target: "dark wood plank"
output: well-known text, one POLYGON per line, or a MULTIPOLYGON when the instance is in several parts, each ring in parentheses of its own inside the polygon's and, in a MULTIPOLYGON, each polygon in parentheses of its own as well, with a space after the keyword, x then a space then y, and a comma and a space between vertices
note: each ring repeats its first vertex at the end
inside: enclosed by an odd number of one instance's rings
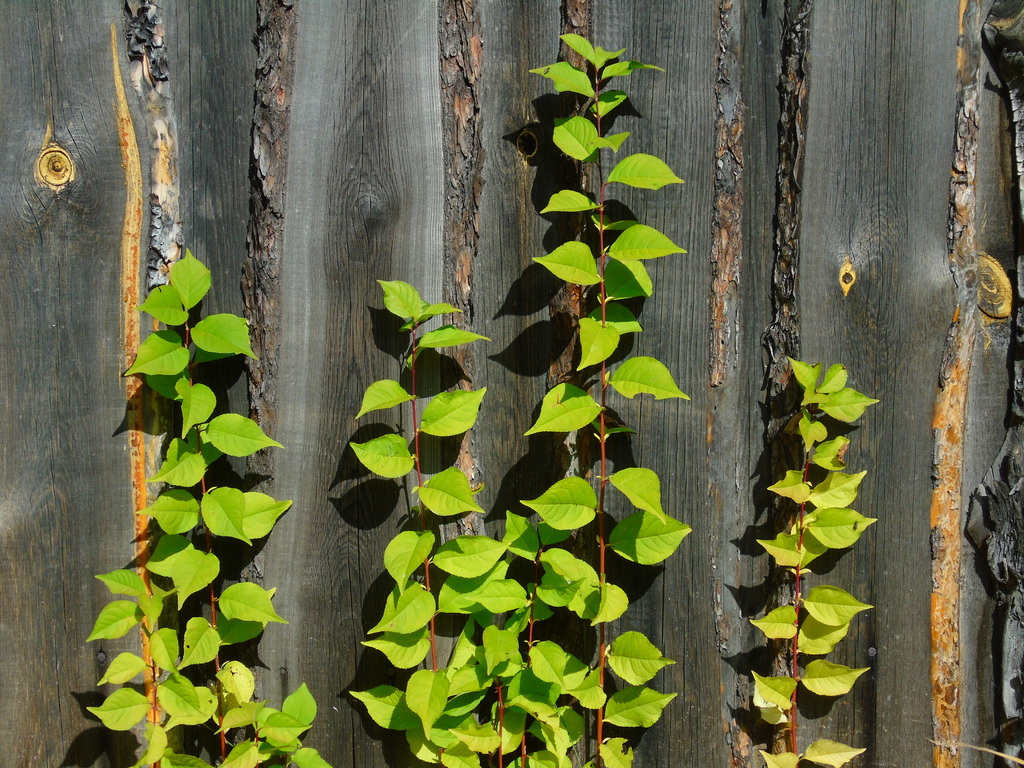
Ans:
POLYGON ((121 313, 119 243, 124 211, 124 181, 115 125, 110 23, 120 21, 119 9, 107 2, 38 4, 10 13, 0 32, 2 91, 9 117, 0 124, 0 144, 6 158, 0 184, 0 272, 4 277, 0 297, 5 319, 0 334, 0 368, 7 383, 0 395, 0 423, 4 435, 0 471, 4 492, 0 515, 0 583, 4 584, 5 604, 0 640, 8 651, 0 682, 7 692, 0 713, 5 723, 0 748, 11 765, 105 764, 132 737, 107 733, 81 708, 103 700, 95 685, 106 661, 123 649, 121 641, 84 644, 96 615, 110 597, 92 575, 126 566, 132 555, 132 522, 123 432, 124 396, 119 318, 121 313), (48 138, 64 149, 74 164, 75 178, 58 192, 40 186, 32 172, 48 138))
POLYGON ((831 735, 868 748, 867 764, 922 764, 931 760, 932 705, 929 681, 931 561, 929 546, 933 395, 945 331, 954 315, 953 283, 945 255, 957 21, 953 8, 927 13, 909 5, 865 3, 853 8, 815 2, 810 40, 813 63, 803 191, 801 294, 803 358, 845 363, 851 371, 851 385, 882 400, 851 435, 850 469, 869 471, 857 508, 880 520, 828 576, 828 582, 845 587, 876 608, 856 623, 836 660, 870 670, 850 695, 839 700, 819 724, 804 729, 806 736, 831 735), (847 258, 856 271, 856 281, 845 298, 838 277, 847 258))

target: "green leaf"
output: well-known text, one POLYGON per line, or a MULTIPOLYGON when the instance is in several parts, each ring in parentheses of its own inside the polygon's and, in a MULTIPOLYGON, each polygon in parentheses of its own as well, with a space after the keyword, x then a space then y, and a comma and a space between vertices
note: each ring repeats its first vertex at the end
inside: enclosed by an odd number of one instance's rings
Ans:
POLYGON ((143 595, 138 597, 138 604, 143 613, 143 616, 150 626, 156 625, 163 610, 164 602, 165 598, 171 594, 176 590, 164 590, 157 584, 151 583, 150 587, 152 591, 152 595, 143 595))
POLYGON ((87 710, 97 716, 107 729, 119 731, 128 731, 145 717, 150 705, 148 699, 140 693, 130 688, 120 688, 112 694, 99 707, 86 707, 87 710))
POLYGON ((381 380, 370 385, 364 394, 361 406, 355 418, 359 418, 369 412, 389 408, 412 399, 411 395, 396 381, 390 380, 381 380))
POLYGON ((652 513, 662 522, 667 522, 669 518, 663 510, 661 502, 661 481, 655 472, 646 468, 636 467, 623 469, 616 472, 609 477, 611 484, 625 495, 633 505, 639 509, 652 513))
POLYGON ((591 106, 591 110, 600 116, 603 117, 611 112, 625 101, 629 97, 624 91, 618 90, 608 90, 602 92, 597 101, 591 106))
POLYGON ((598 140, 597 145, 599 147, 606 147, 611 148, 614 152, 618 151, 624 141, 630 136, 630 132, 623 132, 615 134, 610 134, 598 140))
POLYGON ((189 365, 190 353, 184 346, 178 333, 172 330, 163 330, 150 333, 140 345, 134 362, 124 374, 175 375, 181 373, 189 365))
MULTIPOLYGON (((619 303, 609 301, 605 307, 605 321, 608 326, 615 328, 621 335, 627 333, 640 332, 644 330, 628 307, 619 303)), ((589 318, 601 321, 601 311, 599 306, 589 314, 589 318)))
POLYGON ((365 691, 351 691, 352 696, 363 703, 369 715, 379 725, 390 730, 406 730, 417 727, 420 721, 418 716, 409 709, 402 691, 392 686, 386 685, 381 685, 365 691))
POLYGON ((256 768, 260 763, 261 758, 258 745, 253 741, 244 741, 235 745, 218 768, 256 768))
POLYGON ((154 663, 163 670, 175 671, 179 650, 176 630, 163 627, 150 635, 150 649, 154 663))
POLYGON ((409 451, 407 442, 401 435, 393 434, 387 434, 363 443, 350 443, 353 450, 359 460, 368 470, 387 478, 396 478, 403 477, 412 470, 415 465, 415 460, 409 451))
POLYGON ((168 746, 167 730, 161 726, 155 725, 151 722, 147 722, 145 728, 145 733, 146 747, 136 764, 131 768, 141 768, 141 766, 154 764, 162 758, 168 746))
POLYGON ((384 304, 388 311, 400 318, 407 320, 412 320, 420 315, 428 306, 414 287, 404 281, 389 281, 377 280, 384 292, 384 304))
POLYGON ((868 397, 850 388, 843 388, 838 391, 821 398, 819 402, 820 409, 830 416, 842 422, 851 423, 857 420, 870 405, 877 403, 877 399, 868 397))
POLYGON ((610 547, 621 556, 631 561, 644 565, 652 565, 662 562, 675 552, 684 538, 691 532, 691 527, 667 516, 660 517, 644 510, 629 515, 618 523, 612 531, 608 542, 610 547))
POLYGON ((842 364, 833 364, 826 372, 821 384, 817 389, 818 393, 829 394, 837 392, 845 387, 848 379, 847 369, 842 364))
POLYGON ((506 662, 521 663, 522 659, 518 649, 519 643, 517 635, 512 632, 493 625, 488 625, 483 629, 481 650, 487 675, 507 673, 506 662))
POLYGON ((418 348, 443 348, 457 346, 470 343, 477 340, 490 340, 488 337, 458 328, 453 325, 445 325, 424 335, 418 342, 418 348))
POLYGON ((602 324, 599 320, 587 317, 579 319, 581 358, 577 370, 582 370, 587 367, 604 361, 614 353, 618 346, 620 338, 620 332, 614 327, 602 324))
POLYGON ((830 471, 839 471, 845 468, 845 462, 841 459, 845 453, 846 447, 850 442, 848 438, 840 436, 829 441, 824 442, 817 446, 812 456, 812 460, 815 464, 824 468, 830 471))
POLYGON ((102 609, 95 622, 91 633, 87 638, 87 642, 97 639, 114 639, 124 636, 134 627, 138 625, 142 618, 142 612, 136 602, 125 600, 116 600, 109 603, 102 609))
POLYGON ((626 593, 616 585, 606 582, 600 586, 598 609, 591 619, 591 625, 595 626, 600 623, 605 623, 613 621, 620 617, 627 610, 629 603, 626 593))
POLYGON ((578 700, 583 707, 595 710, 604 706, 607 700, 607 695, 600 685, 600 675, 599 670, 592 670, 586 677, 581 685, 568 691, 568 693, 578 700))
POLYGON ((606 50, 599 46, 595 46, 595 61, 593 62, 597 68, 601 68, 610 60, 619 56, 625 52, 625 48, 613 51, 606 50))
POLYGON ((197 449, 194 440, 184 441, 174 437, 168 446, 164 461, 157 473, 147 480, 150 482, 162 482, 181 487, 191 487, 201 481, 209 465, 223 454, 213 444, 204 444, 201 451, 197 449))
POLYGON ((434 723, 443 711, 446 703, 449 686, 449 682, 443 671, 419 670, 412 674, 406 686, 406 701, 409 709, 419 716, 425 732, 429 732, 434 723))
POLYGON ((631 631, 621 635, 613 641, 608 651, 607 660, 612 669, 620 678, 633 685, 641 685, 649 681, 664 667, 676 663, 663 657, 661 652, 646 636, 639 632, 631 631))
POLYGON ((781 496, 792 499, 796 503, 801 504, 807 500, 810 495, 811 491, 809 484, 804 481, 802 472, 797 470, 788 470, 784 478, 767 489, 781 496))
POLYGON ((560 35, 560 39, 570 48, 578 53, 596 67, 602 66, 597 63, 596 53, 590 42, 580 35, 569 33, 560 35))
POLYGON ((241 354, 255 358, 250 342, 248 325, 244 319, 236 315, 227 313, 210 315, 199 321, 191 330, 191 338, 196 347, 211 353, 232 355, 241 354))
POLYGON ((604 765, 608 768, 631 768, 634 757, 634 753, 633 749, 628 747, 625 738, 612 738, 599 745, 599 751, 604 765))
POLYGON ((597 264, 590 246, 585 243, 577 241, 569 241, 557 247, 546 256, 533 258, 534 262, 541 264, 557 277, 570 283, 584 285, 594 285, 600 282, 600 275, 597 268, 597 264))
POLYGON ((506 693, 506 706, 517 707, 527 712, 537 719, 551 723, 559 722, 558 714, 555 703, 561 691, 553 684, 543 681, 529 668, 525 668, 514 676, 507 686, 506 693))
POLYGON ((219 575, 219 560, 215 555, 199 551, 181 535, 166 535, 160 539, 148 563, 149 570, 154 573, 171 578, 176 589, 179 610, 186 598, 195 592, 208 586, 219 575))
POLYGON ((224 664, 216 675, 225 693, 233 697, 239 704, 248 703, 252 698, 255 692, 255 681, 253 673, 243 664, 235 659, 224 664))
POLYGON ((776 754, 769 753, 763 750, 759 750, 766 764, 766 768, 797 768, 800 760, 799 756, 793 753, 788 752, 776 754))
POLYGON ((803 410, 798 425, 798 429, 800 434, 803 439, 805 452, 810 452, 814 445, 827 439, 827 428, 820 422, 811 420, 806 410, 803 410))
POLYGON ((274 622, 287 623, 287 621, 278 615, 270 602, 276 589, 266 590, 256 584, 247 582, 232 585, 225 589, 218 601, 222 613, 229 619, 237 619, 245 621, 274 622))
POLYGON ((445 572, 464 578, 473 578, 488 572, 506 551, 506 546, 488 536, 479 536, 461 535, 443 544, 432 558, 432 563, 445 572))
POLYGON ((426 560, 433 548, 435 541, 435 535, 429 531, 418 532, 414 531, 403 531, 390 541, 384 552, 384 564, 387 571, 401 588, 403 589, 409 578, 426 560))
POLYGON ((261 634, 265 626, 263 622, 245 621, 223 619, 218 622, 217 632, 220 636, 222 645, 230 645, 245 642, 256 637, 261 634))
POLYGON ((508 511, 506 515, 506 523, 505 534, 502 540, 508 547, 508 551, 517 556, 531 561, 536 557, 539 550, 540 542, 536 528, 524 517, 508 511))
POLYGON ((601 406, 596 403, 588 393, 573 385, 563 382, 550 390, 543 399, 537 420, 525 435, 543 432, 567 432, 577 430, 589 424, 601 412, 601 406))
POLYGON ((825 739, 820 739, 809 745, 803 755, 803 759, 834 768, 840 768, 858 755, 866 751, 864 748, 853 748, 841 743, 825 739))
POLYGON ((564 61, 547 66, 529 70, 530 73, 539 74, 550 79, 558 92, 575 92, 592 98, 595 94, 589 75, 564 61))
POLYGON ((141 657, 129 652, 122 652, 111 662, 102 678, 98 681, 97 685, 112 683, 120 685, 128 682, 133 679, 146 669, 147 665, 141 657))
POLYGON ((837 472, 832 472, 822 482, 812 488, 807 501, 819 508, 834 507, 843 508, 848 506, 856 497, 858 488, 866 473, 849 474, 837 472))
POLYGON ((192 725, 202 723, 211 717, 216 711, 216 700, 211 691, 204 687, 197 687, 178 673, 173 673, 157 687, 157 694, 161 706, 171 717, 165 726, 169 728, 179 724, 188 724, 192 725))
POLYGON ((435 611, 434 597, 420 584, 412 583, 403 592, 396 588, 389 596, 382 618, 375 626, 368 630, 368 635, 380 632, 393 632, 403 634, 409 634, 417 631, 428 624, 435 611))
POLYGON ((437 394, 424 409, 419 428, 420 432, 436 436, 454 436, 464 433, 474 425, 483 398, 487 391, 486 387, 477 390, 459 390, 437 394))
POLYGON ((602 71, 602 78, 608 78, 618 76, 626 76, 639 69, 652 69, 664 71, 661 67, 653 65, 644 64, 638 61, 630 60, 628 61, 620 61, 610 65, 602 71))
POLYGON ((317 713, 317 705, 306 684, 302 683, 296 690, 285 699, 282 705, 282 712, 291 716, 308 727, 313 723, 317 713))
POLYGON ((303 747, 294 752, 291 756, 292 763, 299 768, 333 768, 319 754, 314 748, 303 747))
POLYGON ((170 284, 176 289, 186 310, 190 309, 200 302, 209 290, 211 285, 211 274, 209 269, 197 259, 186 249, 185 256, 177 260, 171 267, 168 275, 170 284))
POLYGON ((675 398, 690 399, 677 386, 670 372, 664 364, 652 357, 635 356, 622 363, 609 378, 608 382, 618 393, 628 398, 632 398, 639 394, 652 394, 656 399, 675 398))
POLYGON ((683 183, 661 159, 648 154, 638 153, 623 158, 612 170, 607 179, 607 183, 620 182, 632 187, 658 190, 667 184, 678 183, 683 183))
MULTIPOLYGON (((483 725, 477 724, 472 718, 468 718, 458 726, 449 730, 454 735, 471 751, 486 754, 493 752, 500 746, 501 740, 495 728, 489 724, 483 725)), ((447 750, 445 754, 450 754, 452 750, 447 750)), ((473 765, 480 765, 478 761, 473 765)))
POLYGON ((820 659, 812 661, 808 664, 800 681, 809 690, 817 695, 828 696, 842 696, 849 692, 858 677, 868 670, 868 668, 853 669, 841 664, 834 664, 825 660, 820 659))
POLYGON ((807 655, 823 655, 831 652, 837 643, 847 635, 850 627, 850 623, 845 623, 837 627, 825 624, 815 619, 813 615, 807 615, 801 622, 798 641, 800 653, 807 655))
POLYGON ((810 537, 805 537, 801 543, 799 534, 781 533, 772 540, 757 540, 781 567, 794 568, 798 565, 805 566, 829 549, 810 537))
POLYGON ((200 509, 199 504, 190 492, 181 488, 173 488, 163 492, 154 502, 151 506, 140 510, 139 514, 146 514, 156 519, 161 529, 167 534, 179 534, 192 530, 198 523, 200 509))
POLYGON ((661 232, 651 227, 637 224, 625 230, 611 245, 608 249, 608 254, 615 259, 625 262, 656 258, 678 253, 686 253, 686 251, 675 244, 661 232))
POLYGON ((570 477, 558 481, 540 496, 535 499, 521 501, 524 505, 532 509, 551 527, 560 530, 573 530, 586 525, 593 520, 596 514, 597 496, 590 484, 584 479, 577 477, 570 477))
POLYGON ((642 261, 626 262, 611 260, 605 265, 605 287, 607 298, 616 300, 640 297, 650 297, 653 292, 653 282, 642 261))
POLYGON ((136 571, 125 569, 120 569, 104 574, 95 577, 107 586, 111 594, 120 594, 138 597, 147 594, 146 587, 141 577, 136 571))
POLYGON ((146 300, 138 306, 137 310, 147 313, 159 321, 169 326, 180 326, 188 321, 188 313, 184 308, 180 293, 172 285, 162 285, 155 288, 150 292, 146 300))
POLYGON ((577 160, 584 161, 588 160, 596 150, 599 138, 596 126, 589 120, 579 115, 568 118, 555 119, 552 140, 565 154, 577 160))
POLYGON ((579 212, 597 209, 599 206, 587 196, 579 192, 571 190, 562 190, 552 195, 547 206, 538 213, 543 214, 553 212, 579 212))
MULTIPOLYGON (((271 745, 281 748, 294 748, 298 746, 298 738, 309 728, 309 724, 304 723, 288 713, 282 712, 273 712, 266 717, 260 727, 260 735, 271 745)), ((261 709, 261 714, 266 711, 261 709)))
MULTIPOLYGON (((797 617, 795 609, 792 605, 785 605, 772 610, 761 619, 750 620, 752 624, 762 631, 766 637, 776 639, 790 639, 797 634, 797 617)), ((801 647, 801 651, 805 650, 801 647)))
POLYGON ((783 711, 789 711, 792 706, 792 695, 798 682, 790 677, 779 676, 771 677, 762 676, 755 672, 751 672, 755 680, 755 705, 762 706, 758 699, 768 705, 773 706, 783 711))
POLYGON ((677 694, 663 694, 647 687, 631 686, 618 691, 608 699, 605 710, 605 722, 614 725, 629 727, 640 727, 649 728, 659 719, 665 707, 677 694))
POLYGON ((203 519, 209 531, 215 535, 236 538, 250 545, 251 541, 245 532, 244 525, 246 511, 244 494, 240 490, 229 487, 218 487, 208 492, 202 497, 201 504, 203 519))
POLYGON ((484 513, 484 509, 474 502, 474 493, 465 474, 457 467, 450 467, 434 476, 417 490, 420 500, 427 509, 439 516, 449 516, 460 515, 470 512, 484 513))
POLYGON ((199 617, 193 617, 188 621, 184 635, 183 652, 180 668, 195 664, 203 664, 211 661, 217 656, 221 643, 220 635, 217 629, 213 628, 205 618, 199 617))
POLYGON ((856 614, 873 606, 861 602, 845 591, 837 587, 826 585, 820 585, 811 589, 804 599, 804 606, 810 614, 823 623, 833 626, 838 626, 848 623, 856 614))
POLYGON ((243 532, 251 539, 263 538, 269 534, 276 522, 292 505, 291 500, 279 501, 265 494, 257 492, 245 492, 244 496, 245 504, 245 517, 243 521, 243 532))
POLYGON ((795 378, 802 389, 806 392, 814 392, 817 381, 820 376, 822 367, 820 363, 812 365, 807 364, 789 357, 795 378))
POLYGON ((403 634, 386 632, 373 639, 362 641, 363 645, 373 648, 383 653, 394 667, 401 669, 409 669, 418 666, 426 656, 430 649, 429 627, 423 627, 418 630, 408 634, 403 634))
POLYGON ((238 457, 248 456, 266 447, 283 447, 280 443, 266 436, 261 428, 254 421, 239 414, 228 413, 218 416, 210 421, 204 433, 205 437, 217 448, 225 454, 238 457))
POLYGON ((539 641, 529 650, 530 667, 540 680, 558 685, 563 692, 578 688, 583 685, 590 669, 577 658, 563 649, 556 643, 552 641, 539 641))
POLYGON ((846 508, 825 508, 816 511, 810 521, 806 523, 806 530, 817 540, 827 547, 832 548, 844 548, 849 547, 856 543, 866 528, 875 522, 876 518, 867 518, 854 510, 846 508))

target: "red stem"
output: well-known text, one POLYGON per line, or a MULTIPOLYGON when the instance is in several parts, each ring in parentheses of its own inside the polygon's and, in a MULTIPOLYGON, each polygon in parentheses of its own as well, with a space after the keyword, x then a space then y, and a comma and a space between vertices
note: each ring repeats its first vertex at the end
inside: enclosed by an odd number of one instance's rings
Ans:
MULTIPOLYGON (((417 340, 417 325, 413 323, 411 330, 410 374, 412 423, 414 431, 414 458, 417 481, 417 487, 423 487, 423 477, 420 453, 420 432, 418 419, 416 378, 417 340)), ((429 634, 432 668, 435 673, 438 669, 435 622, 436 617, 432 615, 429 622, 429 634)), ((431 593, 430 555, 424 559, 425 587, 427 591, 431 593)), ((420 516, 421 530, 426 531, 426 509, 420 504, 420 516)))
MULTIPOLYGON (((802 595, 801 590, 801 581, 802 569, 799 559, 795 568, 794 593, 794 607, 795 615, 794 626, 798 629, 792 640, 792 677, 795 681, 799 681, 799 633, 800 611, 802 595)), ((799 754, 797 748, 797 689, 795 685, 791 698, 790 731, 790 751, 794 754, 799 754)), ((798 540, 797 549, 799 555, 803 550, 804 521, 806 501, 799 504, 798 525, 798 540)), ((809 453, 805 455, 803 473, 803 482, 807 482, 811 463, 809 453)))
POLYGON ((505 709, 501 679, 496 680, 496 687, 498 703, 498 733, 499 737, 498 758, 498 768, 503 768, 503 742, 504 720, 505 709))

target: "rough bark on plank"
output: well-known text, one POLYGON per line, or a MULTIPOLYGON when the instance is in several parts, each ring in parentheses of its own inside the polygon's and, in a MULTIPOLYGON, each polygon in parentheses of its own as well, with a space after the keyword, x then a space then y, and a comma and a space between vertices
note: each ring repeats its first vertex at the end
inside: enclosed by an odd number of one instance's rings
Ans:
MULTIPOLYGON (((1021 531, 1024 477, 1024 306, 1018 305, 1014 317, 1014 335, 1011 351, 1013 377, 1011 407, 1008 429, 998 454, 972 498, 967 528, 968 535, 983 554, 996 595, 996 695, 1001 720, 998 724, 1000 749, 1015 757, 1024 756, 1024 730, 1021 719, 1024 714, 1024 542, 1021 531)), ((1014 135, 1015 180, 1018 193, 1016 204, 1017 216, 1022 215, 1020 183, 1024 173, 1024 6, 1020 0, 1001 0, 995 3, 986 21, 984 32, 988 44, 996 56, 998 71, 1007 90, 1014 135)), ((1017 301, 1024 293, 1024 260, 1017 259, 1017 301)))

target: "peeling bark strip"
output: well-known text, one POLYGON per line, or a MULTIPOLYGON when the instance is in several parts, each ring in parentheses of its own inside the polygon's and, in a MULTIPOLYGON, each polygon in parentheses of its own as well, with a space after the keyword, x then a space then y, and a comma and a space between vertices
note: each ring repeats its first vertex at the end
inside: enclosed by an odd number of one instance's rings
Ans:
MULTIPOLYGON (((250 335, 256 359, 247 359, 251 416, 268 435, 274 436, 277 412, 276 376, 280 341, 281 317, 279 285, 282 260, 291 95, 294 84, 297 14, 292 0, 259 0, 255 39, 256 61, 250 178, 250 203, 246 258, 243 265, 242 287, 245 315, 250 325, 250 335)), ((274 451, 263 450, 248 459, 248 470, 258 477, 273 477, 274 451)))
POLYGON ((981 56, 980 11, 978 0, 965 0, 961 3, 957 57, 957 104, 949 211, 949 266, 957 291, 957 306, 946 339, 938 380, 939 386, 933 413, 933 488, 930 516, 932 534, 931 675, 933 698, 934 767, 957 768, 962 761, 958 749, 948 746, 961 740, 961 691, 963 669, 960 651, 960 599, 962 510, 961 501, 969 377, 977 330, 977 306, 976 181, 978 138, 978 91, 981 56))
POLYGON ((732 28, 733 0, 720 0, 718 7, 718 69, 715 93, 717 114, 715 137, 716 174, 713 207, 711 261, 712 265, 710 355, 710 379, 712 388, 724 383, 728 369, 734 365, 738 354, 738 307, 737 298, 742 261, 743 155, 743 103, 738 81, 740 67, 736 51, 737 45, 732 28))
MULTIPOLYGON (((462 327, 472 327, 474 320, 472 285, 473 267, 478 248, 479 199, 483 184, 482 173, 484 159, 478 87, 482 64, 481 24, 475 0, 443 0, 439 5, 438 29, 440 57, 439 64, 444 164, 446 175, 443 226, 444 299, 464 312, 453 320, 462 327)), ((474 485, 480 482, 478 463, 472 449, 473 430, 465 435, 461 446, 458 464, 474 485)), ((472 380, 475 372, 475 358, 470 344, 457 349, 455 358, 467 379, 472 380)))
MULTIPOLYGON (((1017 268, 1018 307, 1014 317, 1013 368, 1013 394, 1008 431, 998 454, 972 498, 967 529, 968 534, 984 555, 997 601, 994 632, 997 647, 995 677, 999 689, 996 693, 1001 719, 998 728, 1001 750, 1015 757, 1024 757, 1024 731, 1021 719, 1024 715, 1024 543, 1021 530, 1022 510, 1024 506, 1024 305, 1020 304, 1020 296, 1024 294, 1024 259, 1019 258, 1017 268)), ((997 0, 985 24, 985 38, 997 56, 998 70, 1007 88, 1014 128, 1016 179, 1017 194, 1022 196, 1021 181, 1024 176, 1024 0, 997 0)), ((1023 214, 1022 199, 1017 197, 1017 215, 1023 214)))
MULTIPOLYGON (((114 84, 116 93, 115 112, 119 147, 125 176, 126 200, 120 247, 120 277, 122 301, 122 341, 124 353, 123 368, 127 369, 135 361, 141 341, 140 315, 136 308, 141 303, 140 272, 143 207, 141 164, 134 126, 127 103, 120 65, 116 26, 112 24, 110 29, 114 84)), ((127 427, 132 510, 135 521, 135 558, 139 574, 148 589, 149 573, 146 567, 150 553, 149 520, 146 515, 137 515, 137 511, 148 506, 148 496, 144 410, 144 390, 140 376, 125 377, 127 427)), ((144 619, 140 632, 142 658, 144 663, 143 690, 151 705, 147 718, 151 722, 157 722, 160 712, 156 697, 156 685, 148 632, 148 621, 144 619)))
POLYGON ((153 3, 129 0, 125 3, 126 35, 130 62, 129 76, 137 93, 143 98, 153 150, 150 208, 150 240, 147 258, 148 287, 165 284, 169 268, 180 256, 183 241, 179 197, 177 147, 177 135, 164 42, 164 30, 159 8, 153 3))
POLYGON ((779 142, 778 166, 776 185, 776 213, 775 256, 772 274, 772 297, 773 319, 765 334, 765 343, 769 357, 767 372, 767 400, 770 416, 766 437, 769 444, 773 442, 794 413, 795 406, 792 395, 785 395, 790 375, 788 357, 798 357, 800 348, 797 291, 799 266, 800 178, 804 153, 804 128, 807 118, 809 19, 813 0, 786 0, 781 51, 779 142))
MULTIPOLYGON (((743 203, 743 103, 740 85, 740 66, 742 7, 736 9, 732 0, 719 0, 716 10, 717 54, 715 155, 716 169, 713 204, 710 303, 710 386, 707 435, 708 449, 709 504, 717 520, 722 521, 743 503, 736 482, 739 460, 733 444, 736 425, 719 423, 719 414, 737 413, 738 387, 725 387, 739 364, 739 309, 738 294, 743 252, 742 225, 743 203)), ((738 675, 732 680, 723 681, 723 729, 729 749, 729 768, 744 768, 751 764, 752 740, 733 712, 750 700, 749 676, 738 675)), ((725 578, 729 564, 716 554, 713 567, 717 644, 721 656, 728 657, 737 652, 733 645, 747 634, 746 627, 736 627, 737 622, 747 623, 735 610, 725 611, 725 578)), ((715 530, 718 541, 711 547, 714 553, 724 553, 727 548, 722 545, 723 531, 721 521, 715 530)), ((733 573, 734 583, 741 582, 733 573)))

